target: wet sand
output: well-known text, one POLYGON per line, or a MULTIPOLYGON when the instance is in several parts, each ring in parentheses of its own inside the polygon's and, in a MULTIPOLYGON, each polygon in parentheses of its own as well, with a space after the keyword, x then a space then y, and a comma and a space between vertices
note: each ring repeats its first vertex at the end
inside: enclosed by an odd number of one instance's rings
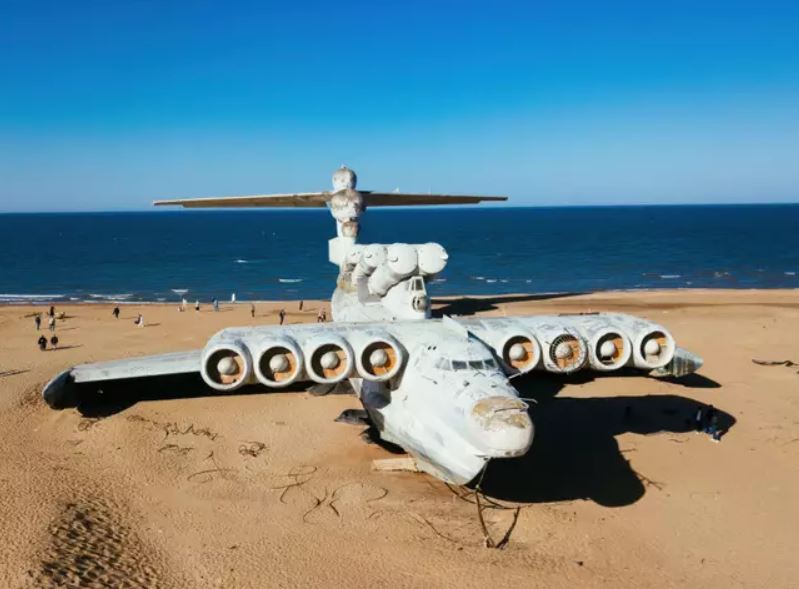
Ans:
MULTIPOLYGON (((563 311, 616 310, 638 314, 668 326, 680 345, 705 357, 705 368, 682 383, 632 376, 527 379, 522 392, 539 400, 532 410, 537 432, 532 451, 522 459, 491 463, 482 486, 504 507, 519 506, 518 519, 504 550, 486 549, 473 497, 422 474, 372 472, 371 460, 393 455, 361 438, 362 427, 334 422, 342 410, 359 407, 354 396, 315 397, 303 391, 209 396, 200 383, 186 378, 113 390, 75 410, 52 411, 39 399, 42 385, 59 371, 77 363, 203 347, 208 336, 225 326, 276 324, 279 307, 286 306, 288 323, 315 321, 320 302, 306 301, 302 314, 295 303, 259 303, 253 320, 247 303, 178 313, 176 305, 124 305, 119 321, 111 316, 112 305, 64 305, 67 318, 57 324, 61 350, 39 352, 32 314, 47 307, 0 306, 0 522, 0 587, 112 586, 153 587, 647 587, 794 587, 799 569, 795 555, 799 509, 799 366, 760 366, 751 360, 799 360, 799 291, 660 291, 551 297, 519 296, 438 301, 436 307, 450 313, 505 315, 563 311), (730 429, 719 444, 691 431, 691 417, 700 403, 716 405, 730 429), (139 311, 145 315, 145 328, 132 324, 139 311)), ((517 511, 485 509, 485 523, 494 540, 504 537, 517 511)))

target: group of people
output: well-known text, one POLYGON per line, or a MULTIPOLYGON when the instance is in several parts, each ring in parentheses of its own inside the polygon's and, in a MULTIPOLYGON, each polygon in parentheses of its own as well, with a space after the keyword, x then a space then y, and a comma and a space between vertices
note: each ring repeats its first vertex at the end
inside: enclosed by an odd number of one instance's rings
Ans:
MULTIPOLYGON (((50 337, 49 342, 53 349, 57 349, 59 341, 59 337, 55 334, 56 328, 56 314, 55 307, 51 305, 47 314, 48 318, 47 323, 48 329, 54 334, 50 337)), ((38 348, 43 351, 47 349, 48 340, 45 335, 40 335, 37 341, 38 348)), ((40 331, 42 323, 42 313, 37 313, 34 318, 34 320, 36 331, 40 331)), ((60 320, 65 318, 65 313, 61 312, 58 316, 60 320)))

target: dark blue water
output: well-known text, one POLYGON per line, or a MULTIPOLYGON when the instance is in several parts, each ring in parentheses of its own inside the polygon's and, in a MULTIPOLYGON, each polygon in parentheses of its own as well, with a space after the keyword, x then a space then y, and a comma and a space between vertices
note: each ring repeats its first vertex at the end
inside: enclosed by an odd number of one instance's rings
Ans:
MULTIPOLYGON (((799 288, 799 205, 749 205, 729 206, 407 209, 371 209, 363 219, 362 242, 438 242, 450 251, 449 267, 429 288, 433 294, 484 294, 534 292, 577 292, 616 289, 713 287, 718 288, 799 288)), ((188 289, 187 299, 228 299, 234 291, 239 299, 328 298, 334 286, 337 269, 327 262, 327 240, 336 233, 334 223, 327 210, 181 211, 162 212, 75 214, 0 214, 0 301, 22 300, 33 294, 56 300, 180 300, 174 289, 188 289)))

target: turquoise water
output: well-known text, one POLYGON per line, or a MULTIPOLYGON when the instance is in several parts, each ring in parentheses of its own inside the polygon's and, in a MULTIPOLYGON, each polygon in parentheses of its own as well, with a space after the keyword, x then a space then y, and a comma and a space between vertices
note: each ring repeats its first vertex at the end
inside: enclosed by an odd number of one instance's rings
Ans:
MULTIPOLYGON (((799 205, 744 205, 736 206, 373 209, 364 216, 361 242, 440 242, 450 253, 449 267, 429 286, 433 295, 568 292, 650 288, 799 288, 799 205)), ((0 301, 75 300, 176 301, 183 295, 192 300, 228 299, 235 292, 239 300, 266 299, 327 298, 333 290, 337 269, 327 261, 327 240, 335 234, 334 222, 326 210, 177 211, 136 213, 0 214, 0 301)))

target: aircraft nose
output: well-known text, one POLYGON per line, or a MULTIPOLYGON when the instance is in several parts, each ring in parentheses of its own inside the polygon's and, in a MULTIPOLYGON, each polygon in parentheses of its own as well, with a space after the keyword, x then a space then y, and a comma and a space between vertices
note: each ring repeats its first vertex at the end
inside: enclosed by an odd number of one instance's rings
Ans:
POLYGON ((484 398, 476 402, 469 413, 470 427, 475 435, 477 444, 486 455, 493 458, 519 456, 525 454, 529 449, 533 440, 534 430, 532 422, 527 412, 527 405, 517 398, 506 396, 494 396, 484 398))

